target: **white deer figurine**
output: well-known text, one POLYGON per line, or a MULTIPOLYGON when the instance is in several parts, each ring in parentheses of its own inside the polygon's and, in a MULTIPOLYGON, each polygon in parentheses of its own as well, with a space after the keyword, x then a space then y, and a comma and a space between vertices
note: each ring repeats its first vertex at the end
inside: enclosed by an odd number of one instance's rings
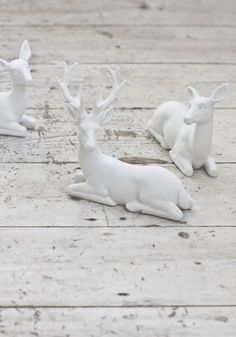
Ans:
POLYGON ((9 91, 0 93, 0 134, 13 136, 24 137, 26 136, 27 129, 36 129, 37 124, 35 119, 31 117, 24 115, 26 107, 27 102, 26 91, 26 86, 32 81, 31 73, 28 62, 30 58, 31 54, 31 50, 29 44, 26 39, 22 44, 20 48, 19 54, 19 58, 14 60, 10 62, 0 59, 0 70, 8 70, 12 83, 12 89, 9 91))
POLYGON ((217 171, 212 144, 213 124, 213 110, 214 104, 222 100, 226 97, 228 90, 228 82, 216 88, 209 97, 204 97, 199 95, 196 89, 189 87, 188 89, 192 97, 190 109, 187 105, 177 101, 169 101, 160 105, 154 113, 148 124, 148 128, 150 132, 161 145, 165 149, 170 149, 169 154, 172 160, 185 176, 193 176, 193 169, 197 169, 204 167, 209 176, 213 177, 217 177, 217 171))
POLYGON ((97 133, 100 127, 108 123, 112 115, 112 109, 111 105, 123 86, 125 81, 119 84, 117 79, 119 68, 115 70, 106 67, 113 81, 112 90, 105 100, 101 98, 101 91, 99 98, 95 98, 92 112, 88 113, 84 108, 82 90, 81 85, 77 96, 72 97, 68 88, 68 77, 69 73, 74 66, 68 67, 65 63, 63 80, 57 80, 64 94, 65 99, 68 103, 68 108, 75 119, 78 127, 78 134, 80 146, 80 165, 83 173, 86 179, 84 182, 73 184, 68 187, 68 192, 71 196, 88 200, 112 206, 119 204, 124 205, 129 211, 149 214, 174 220, 181 221, 183 217, 182 209, 190 209, 193 204, 192 199, 185 190, 180 180, 172 173, 163 167, 153 166, 142 166, 129 164, 112 157, 103 154, 97 143, 97 133))

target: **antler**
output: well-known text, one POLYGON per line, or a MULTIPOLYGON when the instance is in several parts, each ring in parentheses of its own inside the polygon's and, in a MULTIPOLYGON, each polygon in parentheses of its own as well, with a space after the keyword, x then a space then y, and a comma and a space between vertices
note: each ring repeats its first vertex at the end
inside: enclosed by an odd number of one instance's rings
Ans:
POLYGON ((73 68, 74 69, 76 65, 77 67, 77 63, 75 63, 69 66, 66 62, 63 62, 64 69, 62 81, 61 79, 57 78, 57 82, 59 85, 62 91, 66 101, 69 103, 69 109, 71 113, 74 107, 78 112, 82 113, 86 113, 86 112, 83 106, 82 91, 82 84, 79 85, 78 94, 74 98, 70 93, 68 87, 69 75, 73 68))
POLYGON ((112 89, 110 93, 107 97, 107 98, 103 100, 102 97, 102 90, 100 86, 99 89, 99 95, 100 96, 96 97, 95 96, 93 113, 97 114, 96 115, 100 113, 109 107, 109 105, 113 102, 120 91, 123 87, 126 82, 126 80, 125 80, 119 84, 118 83, 118 77, 120 70, 120 68, 118 67, 114 70, 108 66, 106 66, 107 71, 108 69, 109 74, 113 81, 112 89))

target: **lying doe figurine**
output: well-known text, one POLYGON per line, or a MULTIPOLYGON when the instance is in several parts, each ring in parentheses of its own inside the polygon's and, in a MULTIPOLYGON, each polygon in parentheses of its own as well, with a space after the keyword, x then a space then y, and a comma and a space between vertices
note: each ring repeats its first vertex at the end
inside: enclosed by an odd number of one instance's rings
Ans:
POLYGON ((213 177, 217 177, 217 172, 212 145, 213 121, 213 108, 214 104, 224 99, 227 94, 229 84, 225 83, 215 89, 209 97, 204 97, 199 95, 196 89, 189 87, 188 89, 192 97, 190 108, 178 101, 171 101, 161 104, 154 113, 148 124, 148 128, 150 132, 161 145, 165 149, 170 149, 169 154, 172 160, 181 171, 187 176, 192 176, 194 169, 198 169, 204 167, 209 176, 213 177))
POLYGON ((26 136, 26 128, 31 129, 36 129, 36 121, 34 118, 24 115, 26 107, 27 100, 26 99, 26 88, 27 84, 31 82, 32 78, 28 62, 31 56, 31 52, 28 41, 24 41, 20 48, 19 54, 19 58, 14 60, 10 62, 0 59, 0 70, 7 70, 11 78, 12 84, 12 89, 9 91, 0 93, 0 134, 4 135, 17 136, 22 137, 26 136))
POLYGON ((80 146, 80 165, 86 181, 68 186, 68 193, 72 196, 112 206, 119 204, 124 205, 130 212, 139 212, 153 215, 180 221, 183 217, 183 212, 179 209, 187 209, 191 208, 193 204, 192 200, 177 177, 166 169, 161 167, 132 165, 103 154, 97 143, 97 133, 100 127, 109 122, 112 115, 112 109, 111 105, 125 83, 125 81, 119 84, 117 79, 119 68, 115 70, 106 67, 113 81, 112 90, 106 99, 102 100, 101 91, 99 98, 95 98, 93 110, 90 114, 84 109, 82 90, 82 85, 76 97, 72 97, 68 89, 68 77, 69 73, 74 66, 69 67, 64 63, 64 76, 62 81, 57 80, 64 94, 65 99, 69 104, 67 105, 69 110, 75 119, 78 127, 78 134, 80 146))

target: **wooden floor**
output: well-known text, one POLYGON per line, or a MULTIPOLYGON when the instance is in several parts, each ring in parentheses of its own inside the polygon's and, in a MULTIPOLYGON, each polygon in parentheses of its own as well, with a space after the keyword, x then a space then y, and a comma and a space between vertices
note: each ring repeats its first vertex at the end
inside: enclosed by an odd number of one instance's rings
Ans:
MULTIPOLYGON (((33 51, 31 62, 34 82, 29 91, 28 113, 39 118, 41 126, 39 132, 30 132, 25 139, 0 137, 0 187, 0 336, 19 337, 114 337, 236 337, 236 31, 236 0, 58 0, 38 1, 0 0, 0 58, 13 59, 22 40, 28 39, 33 51), (67 185, 75 180, 78 173, 76 129, 65 111, 62 96, 57 87, 55 79, 62 71, 57 62, 64 59, 80 63, 72 81, 73 87, 84 78, 87 103, 90 107, 93 94, 103 80, 101 70, 105 63, 121 65, 123 77, 128 78, 128 84, 116 103, 113 121, 100 134, 99 141, 105 152, 129 162, 147 165, 158 163, 169 168, 181 178, 195 200, 195 209, 186 213, 186 222, 181 224, 148 216, 129 213, 121 206, 112 208, 89 202, 70 199, 65 191, 67 185), (203 171, 197 171, 192 179, 184 177, 170 162, 167 152, 160 148, 145 130, 145 126, 155 108, 166 99, 188 100, 187 85, 194 85, 203 95, 207 95, 219 84, 226 81, 230 82, 230 92, 226 100, 219 104, 215 112, 214 140, 219 173, 218 179, 209 178, 203 171)), ((10 87, 6 75, 2 74, 0 81, 0 90, 10 87)), ((106 82, 107 91, 111 85, 106 82)))

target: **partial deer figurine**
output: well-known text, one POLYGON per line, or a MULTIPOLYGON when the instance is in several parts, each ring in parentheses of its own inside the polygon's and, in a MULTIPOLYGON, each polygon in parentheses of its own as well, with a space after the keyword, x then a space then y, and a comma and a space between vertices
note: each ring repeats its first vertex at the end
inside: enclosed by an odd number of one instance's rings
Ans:
POLYGON ((66 99, 68 108, 75 120, 78 127, 78 134, 80 146, 80 166, 85 177, 85 181, 80 183, 69 185, 68 192, 71 196, 88 200, 111 206, 119 204, 124 205, 130 211, 144 213, 179 221, 183 220, 183 214, 181 209, 190 209, 193 204, 192 200, 184 188, 180 180, 172 173, 163 167, 153 166, 141 166, 129 164, 112 157, 103 154, 97 143, 97 133, 100 127, 108 123, 112 116, 112 104, 118 94, 124 86, 125 81, 118 83, 119 68, 113 69, 107 67, 107 70, 113 82, 112 88, 110 93, 106 99, 102 99, 101 90, 99 97, 94 99, 94 107, 90 113, 86 112, 83 101, 82 85, 76 96, 72 98, 68 88, 68 76, 74 65, 69 67, 64 63, 64 76, 63 80, 57 79, 66 99))
POLYGON ((193 175, 193 169, 198 169, 204 167, 209 176, 213 177, 217 177, 217 171, 212 143, 213 127, 213 112, 214 104, 222 100, 226 97, 228 90, 228 83, 224 83, 216 88, 209 97, 204 97, 199 95, 196 89, 189 87, 188 89, 191 96, 190 108, 186 105, 177 101, 169 101, 160 105, 154 113, 148 124, 148 128, 150 132, 161 146, 165 149, 169 150, 170 157, 175 164, 185 175, 189 177, 193 175))
POLYGON ((5 135, 16 136, 21 137, 25 137, 28 129, 36 129, 37 124, 35 119, 31 117, 25 115, 25 111, 27 102, 26 91, 26 86, 32 81, 31 73, 28 62, 31 56, 31 50, 29 44, 26 39, 22 44, 20 48, 19 54, 19 58, 14 60, 10 62, 0 59, 0 70, 4 70, 8 71, 11 79, 12 85, 12 89, 9 91, 0 93, 0 134, 5 135))

